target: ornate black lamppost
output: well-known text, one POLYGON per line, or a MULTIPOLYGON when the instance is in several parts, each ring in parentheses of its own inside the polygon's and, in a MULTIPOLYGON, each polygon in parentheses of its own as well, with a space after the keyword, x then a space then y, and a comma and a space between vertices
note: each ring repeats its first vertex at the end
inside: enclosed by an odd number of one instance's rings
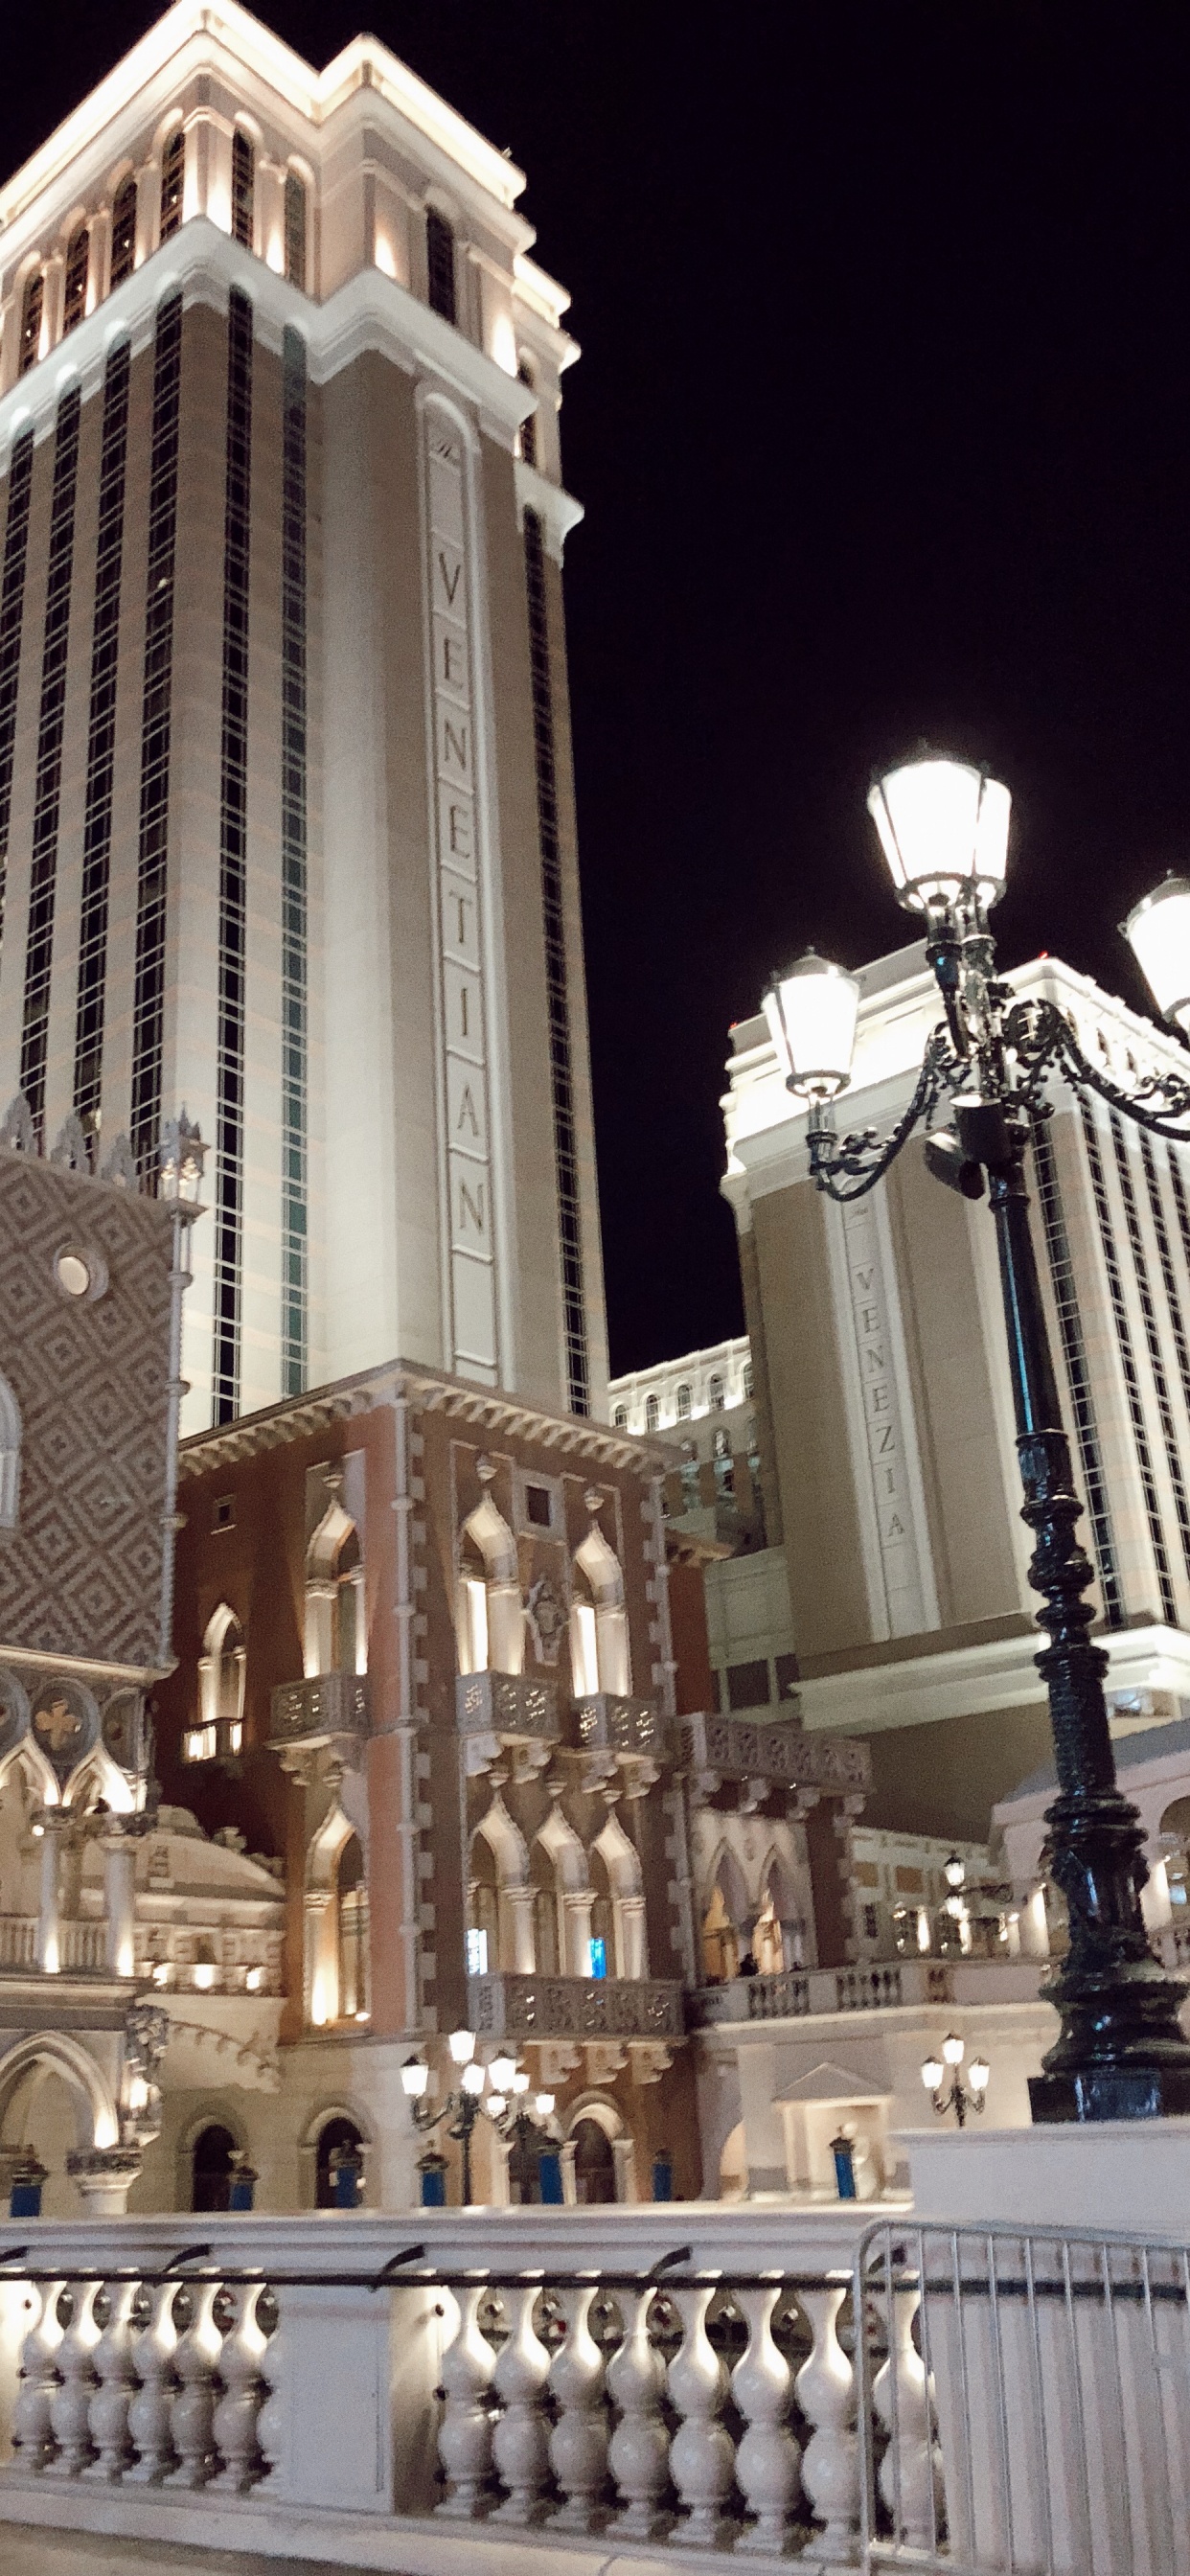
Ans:
POLYGON ((487 2067, 475 2058, 475 2035, 460 2029, 449 2036, 448 2044, 453 2062, 460 2070, 459 2089, 448 2094, 440 2109, 432 2110, 425 2105, 430 2069, 425 2060, 412 2055, 401 2068, 401 2079, 416 2129, 428 2132, 448 2120, 446 2135, 461 2145, 462 2204, 472 2206, 471 2141, 482 2112, 512 2145, 515 2154, 524 2160, 531 2138, 547 2146, 549 2133, 537 2124, 554 2113, 554 2095, 538 2091, 534 2101, 535 2119, 525 2103, 531 2079, 512 2056, 501 2052, 487 2067), (484 2093, 490 2079, 491 2091, 484 2093))
POLYGON ((959 2127, 964 2127, 971 2112, 981 2113, 985 2106, 990 2069, 982 2054, 977 2054, 969 2063, 966 2084, 961 2073, 966 2046, 960 2035, 950 2032, 943 2040, 939 2056, 930 2055, 922 2063, 921 2076, 936 2113, 943 2118, 953 2110, 959 2127), (951 2083, 945 2086, 948 2071, 951 2083))
MULTIPOLYGON (((902 905, 920 917, 945 1016, 928 1040, 919 1079, 905 1113, 886 1139, 873 1130, 836 1136, 832 1104, 850 1081, 860 982, 811 952, 775 982, 763 1005, 790 1090, 807 1100, 810 1171, 818 1187, 843 1203, 870 1191, 920 1124, 930 1171, 970 1199, 988 1195, 995 1221, 1026 1522, 1037 1537, 1029 1578, 1044 1603, 1037 1620, 1051 1641, 1036 1658, 1048 1690, 1059 1791, 1047 1813, 1051 1873, 1069 1907, 1070 1950, 1044 1990, 1061 2015, 1061 2034, 1029 2086, 1034 2121, 1134 2119, 1190 2114, 1190 2049, 1177 2015, 1187 1985, 1169 1976, 1149 1947, 1139 1897, 1147 1876, 1139 1816, 1118 1789, 1103 1684, 1109 1658, 1090 1638, 1092 1568, 1074 1532, 1079 1515, 1030 1230, 1025 1169, 1033 1122, 1051 1115, 1044 1088, 1051 1074, 1100 1097, 1153 1133, 1190 1144, 1190 1080, 1153 1073, 1125 1092, 1085 1056, 1064 1016, 1049 1000, 1021 1000, 997 977, 988 913, 1005 885, 1010 793, 979 770, 924 752, 877 781, 868 800, 902 905)), ((1126 930, 1167 1017, 1190 1019, 1190 887, 1172 878, 1131 915, 1126 930)))

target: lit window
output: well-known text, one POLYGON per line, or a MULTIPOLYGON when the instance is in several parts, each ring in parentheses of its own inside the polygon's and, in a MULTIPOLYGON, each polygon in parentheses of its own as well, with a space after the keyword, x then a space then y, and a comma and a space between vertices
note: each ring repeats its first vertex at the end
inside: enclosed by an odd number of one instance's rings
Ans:
POLYGON ((208 1723, 183 1731, 183 1759, 188 1762, 198 1762, 214 1759, 217 1752, 217 1729, 216 1724, 208 1723))
POLYGON ((137 183, 134 175, 125 179, 117 193, 113 207, 110 285, 113 290, 133 273, 135 262, 137 215, 137 183))
POLYGON ((659 1424, 659 1405, 657 1395, 650 1393, 646 1401, 646 1429, 651 1432, 656 1431, 659 1424))
POLYGON ((730 1436, 726 1429, 717 1429, 714 1434, 714 1457, 719 1460, 730 1460, 731 1454, 730 1436))
POLYGON ((44 293, 44 281, 41 272, 35 272, 26 285, 23 304, 19 356, 19 372, 22 376, 36 363, 39 355, 44 293))
POLYGON ((304 292, 306 287, 307 189, 298 174, 291 172, 286 175, 284 194, 284 243, 285 275, 288 281, 304 292))
POLYGON ((66 261, 63 315, 63 334, 67 333, 81 321, 85 313, 89 263, 89 229, 84 225, 75 232, 68 246, 66 261))
POLYGON ((163 156, 161 173, 159 237, 163 242, 175 233, 181 226, 185 164, 185 139, 180 127, 170 138, 163 156))
POLYGON ((753 1367, 750 1359, 745 1365, 743 1373, 743 1392, 745 1400, 751 1400, 754 1391, 753 1367))
POLYGON ((678 1386, 676 1397, 676 1411, 678 1421, 691 1419, 692 1395, 689 1384, 684 1383, 678 1386))
POLYGON ((430 308, 452 324, 456 321, 455 243, 452 228, 442 215, 431 207, 427 212, 427 264, 428 298, 430 308))
MULTIPOLYGON (((527 464, 535 468, 538 463, 537 418, 535 409, 522 423, 518 434, 520 455, 527 464)), ((530 390, 534 390, 534 378, 528 363, 522 360, 518 369, 518 380, 530 390)))
POLYGON ((233 135, 232 154, 232 232, 235 239, 245 246, 252 248, 254 201, 254 150, 248 136, 238 127, 233 135))
POLYGON ((613 1417, 613 1427, 623 1430, 628 1428, 628 1416, 626 1408, 622 1406, 616 1406, 613 1417))
POLYGON ((486 1930, 470 1927, 466 1930, 466 1969, 468 1975, 486 1975, 488 1971, 488 1935, 486 1930))
POLYGON ((605 1937, 597 1935, 590 1939, 590 1974, 593 1979, 607 1979, 607 1946, 605 1937))
POLYGON ((716 1374, 709 1382, 709 1403, 711 1411, 720 1412, 725 1409, 725 1391, 723 1378, 716 1374))

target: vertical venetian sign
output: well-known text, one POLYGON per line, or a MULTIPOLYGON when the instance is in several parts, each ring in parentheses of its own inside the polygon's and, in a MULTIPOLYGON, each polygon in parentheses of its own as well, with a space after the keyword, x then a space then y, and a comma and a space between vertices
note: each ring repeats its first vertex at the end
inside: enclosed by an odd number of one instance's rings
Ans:
POLYGON ((934 1624, 932 1604, 927 1604, 917 1543, 901 1400, 895 1367, 879 1231, 871 1196, 842 1209, 842 1227, 851 1324, 882 1587, 891 1636, 917 1634, 934 1624))
POLYGON ((487 1052, 477 832, 468 504, 461 437, 456 427, 431 405, 426 412, 428 526, 436 860, 440 955, 450 1261, 451 1364, 463 1372, 495 1380, 498 1371, 487 1052))

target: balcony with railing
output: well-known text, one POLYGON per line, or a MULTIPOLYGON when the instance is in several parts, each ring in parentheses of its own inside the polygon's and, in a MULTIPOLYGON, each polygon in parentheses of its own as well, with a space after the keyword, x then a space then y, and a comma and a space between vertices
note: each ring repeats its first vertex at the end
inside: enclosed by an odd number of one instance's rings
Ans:
POLYGON ((682 2038, 685 2031, 685 1990, 679 1981, 609 1977, 543 1976, 502 1972, 468 1978, 468 2025, 482 2038, 584 2041, 606 2039, 671 2042, 682 2038))
POLYGON ((270 1748, 283 1754, 290 1747, 311 1752, 330 1745, 339 1738, 353 1742, 367 1734, 369 1719, 369 1696, 367 1676, 334 1670, 275 1687, 271 1695, 270 1748))

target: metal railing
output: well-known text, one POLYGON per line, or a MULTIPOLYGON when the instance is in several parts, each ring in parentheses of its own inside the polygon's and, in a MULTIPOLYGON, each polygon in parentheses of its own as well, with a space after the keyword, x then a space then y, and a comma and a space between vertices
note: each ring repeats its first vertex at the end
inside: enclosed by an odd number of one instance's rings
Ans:
POLYGON ((864 2570, 938 2570, 941 2576, 1187 2576, 1190 2571, 1190 2251, 1183 2242, 1134 2242, 1120 2235, 1007 2226, 950 2228, 883 2221, 865 2234, 856 2267, 856 2365, 864 2570))

